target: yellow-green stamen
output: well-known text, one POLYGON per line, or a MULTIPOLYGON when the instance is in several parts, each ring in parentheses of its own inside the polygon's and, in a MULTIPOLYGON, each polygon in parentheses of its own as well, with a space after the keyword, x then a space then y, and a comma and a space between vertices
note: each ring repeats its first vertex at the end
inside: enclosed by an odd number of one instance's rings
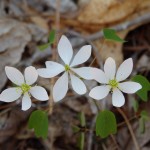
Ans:
POLYGON ((29 91, 31 87, 31 86, 28 85, 24 83, 25 84, 22 84, 20 88, 21 88, 23 94, 29 91))
POLYGON ((118 86, 118 82, 114 79, 109 81, 109 85, 113 88, 119 87, 118 86))
POLYGON ((65 71, 69 71, 70 70, 70 66, 69 65, 65 65, 65 71))

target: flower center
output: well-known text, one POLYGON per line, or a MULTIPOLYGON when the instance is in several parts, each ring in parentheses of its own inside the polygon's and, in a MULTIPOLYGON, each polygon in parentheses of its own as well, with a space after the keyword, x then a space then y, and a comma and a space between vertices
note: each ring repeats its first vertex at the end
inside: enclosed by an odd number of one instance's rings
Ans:
POLYGON ((22 84, 20 88, 21 88, 23 94, 29 91, 31 87, 31 86, 28 85, 24 83, 25 84, 22 84))
POLYGON ((118 83, 117 80, 114 79, 109 81, 109 85, 113 88, 114 88, 118 87, 118 83))
POLYGON ((65 71, 69 71, 70 70, 70 66, 69 65, 65 65, 65 71))

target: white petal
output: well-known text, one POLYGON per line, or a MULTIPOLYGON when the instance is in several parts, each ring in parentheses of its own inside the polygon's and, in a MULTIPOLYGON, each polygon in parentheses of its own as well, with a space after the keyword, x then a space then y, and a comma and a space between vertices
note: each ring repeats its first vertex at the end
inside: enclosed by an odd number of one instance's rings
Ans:
POLYGON ((113 90, 112 98, 112 102, 113 106, 118 107, 119 107, 123 106, 125 102, 125 98, 122 92, 117 88, 113 90))
POLYGON ((7 102, 12 102, 16 100, 21 96, 22 92, 20 88, 9 88, 5 90, 0 94, 0 101, 7 102))
POLYGON ((91 69, 93 70, 92 73, 93 79, 100 83, 101 83, 105 84, 109 82, 109 80, 106 76, 104 72, 100 69, 96 68, 91 69))
POLYGON ((37 71, 39 75, 40 76, 44 78, 50 78, 54 77, 65 70, 66 69, 61 70, 60 68, 58 69, 59 68, 56 69, 55 67, 53 71, 53 69, 45 68, 40 68, 42 69, 37 69, 37 71))
POLYGON ((75 56, 70 66, 72 67, 83 63, 87 61, 91 55, 91 45, 85 45, 87 46, 83 46, 75 56))
POLYGON ((64 63, 69 65, 69 64, 71 60, 73 55, 73 51, 72 46, 70 42, 66 36, 62 35, 62 36, 58 44, 58 51, 59 55, 64 62, 64 63))
POLYGON ((70 74, 71 79, 71 83, 74 91, 77 93, 81 95, 86 93, 86 87, 83 81, 74 75, 72 74, 70 74))
POLYGON ((47 92, 43 87, 39 86, 35 86, 31 88, 29 92, 30 92, 33 97, 41 101, 45 101, 49 99, 47 92))
POLYGON ((50 78, 51 77, 53 77, 57 75, 65 70, 65 67, 62 65, 58 63, 51 61, 46 61, 46 64, 45 62, 47 69, 49 69, 50 78))
POLYGON ((31 66, 29 68, 28 66, 25 70, 25 74, 24 72, 25 76, 25 78, 26 84, 31 85, 36 82, 37 78, 38 78, 38 74, 36 69, 34 68, 36 67, 31 66))
POLYGON ((119 83, 118 88, 119 86, 119 88, 122 92, 131 94, 136 92, 142 88, 142 87, 139 83, 135 82, 130 82, 132 81, 128 82, 119 83))
POLYGON ((110 57, 106 59, 108 60, 105 61, 104 67, 104 71, 106 75, 109 79, 114 79, 115 78, 116 68, 116 64, 113 58, 110 57))
POLYGON ((53 88, 53 96, 55 102, 56 100, 56 102, 64 98, 68 90, 68 72, 65 72, 56 82, 53 88))
POLYGON ((17 69, 13 67, 10 67, 6 66, 5 69, 6 74, 9 79, 10 80, 17 85, 20 85, 24 83, 24 78, 21 72, 17 69))
POLYGON ((50 69, 46 68, 40 68, 42 69, 37 69, 38 75, 44 78, 51 78, 51 73, 52 71, 50 69))
POLYGON ((93 98, 94 99, 99 100, 104 98, 109 94, 110 88, 108 85, 105 85, 101 86, 97 86, 92 89, 89 94, 89 96, 93 98))
POLYGON ((125 60, 120 66, 118 69, 117 73, 116 74, 116 80, 119 81, 125 80, 131 73, 133 68, 133 62, 132 58, 128 58, 130 59, 125 60))
POLYGON ((45 63, 47 68, 52 69, 56 69, 54 68, 60 69, 64 69, 64 66, 56 62, 50 61, 46 61, 45 63))
POLYGON ((22 100, 22 110, 26 111, 27 110, 31 107, 31 101, 30 97, 28 93, 25 93, 22 100))
POLYGON ((93 78, 92 74, 93 68, 91 67, 81 67, 79 68, 71 68, 71 70, 81 77, 81 78, 89 80, 92 80, 93 78))

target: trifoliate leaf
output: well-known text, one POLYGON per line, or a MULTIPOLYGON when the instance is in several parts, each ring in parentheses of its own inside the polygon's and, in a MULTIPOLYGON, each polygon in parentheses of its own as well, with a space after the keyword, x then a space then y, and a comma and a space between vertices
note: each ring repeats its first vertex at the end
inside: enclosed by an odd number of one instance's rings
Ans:
POLYGON ((52 44, 54 43, 55 39, 56 31, 55 30, 51 30, 51 32, 49 34, 49 43, 52 44))
POLYGON ((28 124, 29 129, 32 129, 33 127, 36 136, 39 137, 46 138, 48 134, 48 117, 46 113, 45 112, 40 110, 37 110, 33 112, 32 113, 30 116, 28 124))
POLYGON ((115 116, 111 111, 105 110, 101 112, 100 112, 97 117, 96 122, 96 135, 102 137, 100 138, 105 138, 109 135, 111 134, 115 134, 117 131, 117 125, 115 116))
POLYGON ((120 43, 125 42, 126 42, 126 41, 122 39, 117 35, 115 30, 113 29, 105 28, 104 27, 103 32, 105 39, 110 40, 111 40, 118 42, 122 42, 120 43))
POLYGON ((49 47, 50 45, 51 44, 48 43, 38 46, 39 50, 43 51, 49 47))
POLYGON ((85 138, 85 133, 81 132, 79 137, 78 140, 78 146, 80 150, 84 150, 84 146, 85 138))
POLYGON ((80 123, 82 127, 85 127, 86 123, 85 119, 85 115, 84 112, 81 112, 79 115, 79 117, 80 123))
POLYGON ((132 80, 141 84, 142 85, 142 89, 141 89, 135 93, 142 99, 142 100, 146 102, 148 99, 148 91, 150 91, 150 83, 144 76, 140 75, 137 75, 133 77, 132 80))
POLYGON ((132 105, 135 112, 137 112, 139 108, 139 104, 137 100, 133 100, 133 101, 132 105))

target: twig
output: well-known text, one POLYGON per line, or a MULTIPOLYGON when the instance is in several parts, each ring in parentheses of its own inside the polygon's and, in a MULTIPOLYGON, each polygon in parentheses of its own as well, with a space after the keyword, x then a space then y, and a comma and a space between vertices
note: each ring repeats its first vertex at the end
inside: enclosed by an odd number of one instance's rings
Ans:
MULTIPOLYGON (((54 100, 53 102, 52 90, 53 90, 52 86, 54 85, 55 80, 56 79, 52 78, 50 84, 50 89, 51 93, 50 94, 50 101, 49 110, 49 114, 52 114, 53 110, 54 100)), ((60 18, 60 0, 57 0, 56 3, 57 7, 56 8, 56 29, 59 30, 60 18)), ((52 60, 55 60, 53 61, 57 60, 56 50, 56 46, 58 42, 58 38, 59 38, 57 34, 56 39, 56 41, 54 45, 53 53, 52 54, 52 60)))
MULTIPOLYGON (((56 12, 56 29, 57 31, 60 30, 60 10, 61 4, 60 0, 56 0, 57 7, 56 12)), ((56 38, 56 42, 54 54, 54 60, 57 60, 58 59, 58 55, 56 53, 56 47, 59 39, 59 35, 57 35, 56 38)))
POLYGON ((16 103, 12 102, 13 103, 9 103, 5 105, 1 105, 0 108, 0 110, 10 108, 12 108, 12 106, 16 106, 16 103))
POLYGON ((10 106, 9 108, 7 108, 0 112, 0 116, 1 116, 6 113, 12 109, 10 106))
POLYGON ((88 139, 87 145, 88 143, 87 150, 91 150, 92 148, 92 140, 93 142, 92 138, 93 140, 93 135, 94 133, 93 132, 95 127, 96 117, 95 115, 94 118, 92 120, 90 127, 88 139))
MULTIPOLYGON (((115 26, 110 27, 108 27, 117 31, 122 31, 132 27, 139 24, 142 24, 150 22, 150 13, 148 13, 143 15, 142 15, 133 19, 122 23, 115 26)), ((91 41, 93 41, 99 39, 103 37, 103 33, 104 32, 100 31, 98 32, 97 32, 88 36, 87 35, 84 39, 86 40, 82 41, 79 41, 76 46, 80 46, 85 44, 86 42, 90 40, 91 41)), ((68 33, 71 32, 75 32, 73 31, 68 30, 70 31, 65 30, 67 31, 63 31, 68 33)))
MULTIPOLYGON (((129 122, 133 122, 132 121, 139 118, 140 117, 139 113, 138 115, 132 117, 128 119, 129 122)), ((120 123, 117 125, 118 128, 123 126, 127 123, 124 121, 120 123)))
POLYGON ((124 112, 119 108, 117 108, 118 112, 121 114, 125 121, 127 125, 132 138, 135 146, 136 150, 140 150, 140 147, 135 136, 134 132, 128 119, 124 112))

